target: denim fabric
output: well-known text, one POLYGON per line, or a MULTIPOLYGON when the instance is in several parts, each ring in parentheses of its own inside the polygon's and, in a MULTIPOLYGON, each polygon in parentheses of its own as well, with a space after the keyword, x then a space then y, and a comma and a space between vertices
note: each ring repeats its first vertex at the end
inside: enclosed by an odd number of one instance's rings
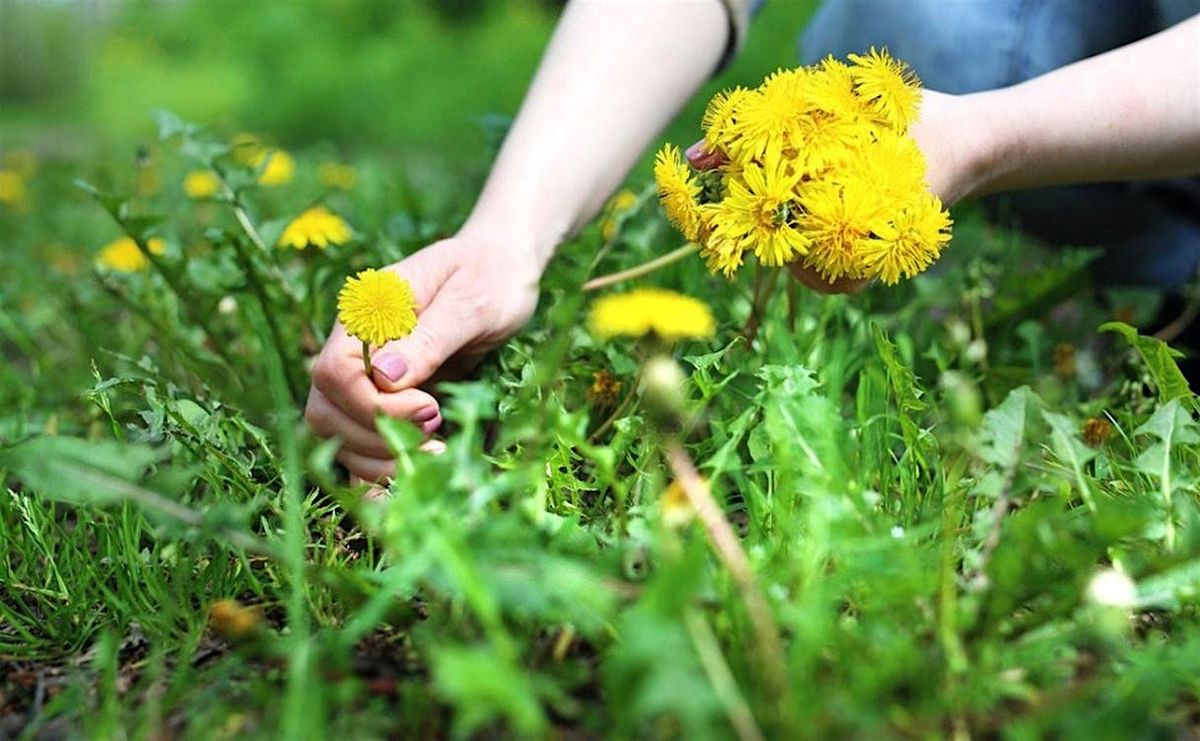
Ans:
MULTIPOLYGON (((930 89, 959 94, 1007 86, 1142 38, 1200 12, 1200 0, 827 0, 819 9, 801 38, 801 58, 809 64, 831 53, 840 57, 874 46, 887 46, 893 55, 908 62, 930 89)), ((1113 283, 1155 285, 1176 290, 1196 275, 1200 259, 1200 181, 1195 178, 1137 183, 1110 183, 1032 190, 987 200, 992 212, 1009 214, 1028 232, 1052 242, 1105 247, 1105 254, 1096 267, 1100 279, 1113 283)))

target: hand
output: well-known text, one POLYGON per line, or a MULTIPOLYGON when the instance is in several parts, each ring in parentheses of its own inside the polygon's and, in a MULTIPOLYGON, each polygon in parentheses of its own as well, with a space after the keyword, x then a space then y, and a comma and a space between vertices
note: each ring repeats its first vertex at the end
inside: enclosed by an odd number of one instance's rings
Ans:
MULTIPOLYGON (((983 186, 988 172, 988 164, 993 158, 991 125, 970 96, 955 96, 925 89, 918 120, 911 125, 910 133, 927 159, 926 180, 932 193, 938 196, 947 207, 966 197, 976 194, 983 186)), ((831 283, 811 269, 798 262, 789 266, 793 277, 811 289, 826 294, 857 292, 867 285, 868 279, 839 278, 831 283)), ((702 170, 718 167, 727 161, 722 153, 706 151, 703 139, 688 148, 686 155, 692 167, 702 170)))
POLYGON ((336 458, 357 478, 377 482, 393 474, 395 462, 375 426, 376 414, 410 420, 430 436, 442 423, 438 401, 427 391, 430 382, 461 376, 521 328, 535 310, 540 268, 513 245, 461 235, 428 246, 402 261, 386 268, 398 273, 410 282, 418 307, 418 324, 410 336, 372 351, 373 374, 369 380, 364 373, 361 342, 349 336, 338 322, 312 368, 312 384, 305 414, 307 422, 320 436, 340 438, 342 445, 336 458))

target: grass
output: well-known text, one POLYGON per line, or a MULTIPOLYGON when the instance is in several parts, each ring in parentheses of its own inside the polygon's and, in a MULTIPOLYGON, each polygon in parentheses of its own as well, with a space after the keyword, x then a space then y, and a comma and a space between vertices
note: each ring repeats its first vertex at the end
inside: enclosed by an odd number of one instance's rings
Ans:
POLYGON ((705 297, 719 318, 718 338, 676 349, 687 378, 683 420, 666 419, 641 395, 598 436, 614 402, 587 393, 602 370, 630 389, 645 355, 635 344, 597 341, 583 331, 584 281, 652 259, 677 245, 651 198, 621 220, 615 246, 596 263, 602 230, 592 225, 550 265, 535 321, 484 364, 477 377, 442 389, 447 453, 426 456, 406 423, 381 422, 400 463, 389 500, 365 502, 332 463, 333 446, 308 434, 299 417, 308 360, 332 322, 337 286, 356 268, 390 262, 455 227, 466 203, 466 177, 395 169, 393 157, 358 143, 356 188, 324 194, 314 168, 334 155, 328 143, 298 146, 299 177, 284 189, 259 189, 219 146, 239 125, 206 132, 160 115, 153 161, 160 191, 117 157, 51 155, 29 181, 31 208, 2 210, 0 376, 0 734, 142 738, 475 736, 678 737, 1181 736, 1198 731, 1200 646, 1200 439, 1196 402, 1166 346, 1135 331, 1155 314, 1156 296, 1091 286, 1086 251, 1045 249, 963 210, 941 269, 896 288, 828 298, 777 283, 753 344, 744 341, 752 275, 733 282, 710 276, 694 257, 638 280, 705 297), (213 161, 227 173, 253 228, 269 246, 292 215, 318 195, 355 226, 358 240, 322 251, 259 250, 229 204, 189 202, 175 186, 187 170, 213 161), (169 250, 144 273, 112 274, 92 268, 92 249, 118 232, 166 238, 169 250), (664 516, 663 489, 680 477, 692 502, 704 504, 703 476, 718 507, 684 527, 664 516), (90 196, 70 183, 77 176, 99 185, 90 196))

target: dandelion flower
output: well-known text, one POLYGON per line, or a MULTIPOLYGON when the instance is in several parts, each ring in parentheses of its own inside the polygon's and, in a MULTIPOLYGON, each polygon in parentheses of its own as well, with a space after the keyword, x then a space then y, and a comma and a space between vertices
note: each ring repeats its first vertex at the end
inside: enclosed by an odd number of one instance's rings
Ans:
MULTIPOLYGON (((720 255, 736 255, 739 262, 741 252, 751 249, 766 266, 779 266, 807 253, 809 241, 797 227, 796 187, 800 176, 789 172, 782 157, 778 155, 768 155, 765 165, 750 164, 744 168, 743 179, 730 179, 728 196, 707 213, 712 213, 713 228, 709 243, 710 252, 720 255)), ((730 276, 737 266, 725 266, 725 274, 730 276)))
MULTIPOLYGON (((659 504, 661 520, 670 529, 681 529, 690 524, 695 517, 696 512, 681 484, 677 481, 673 481, 661 495, 659 504)), ((702 477, 701 486, 707 487, 707 482, 702 477)))
POLYGON ((238 640, 246 637, 256 630, 262 621, 262 614, 258 608, 245 606, 232 599, 223 599, 212 604, 209 613, 209 626, 220 636, 228 640, 238 640))
POLYGON ((699 300, 663 289, 643 288, 623 294, 616 294, 603 297, 594 302, 589 317, 589 327, 594 334, 603 339, 619 336, 640 337, 652 334, 668 342, 688 338, 703 339, 713 336, 715 323, 709 308, 699 300))
POLYGON ((27 194, 24 177, 14 170, 0 170, 0 204, 16 209, 23 208, 26 202, 27 194))
POLYGON ((611 240, 616 234, 620 217, 631 209, 637 202, 637 195, 629 189, 621 189, 607 204, 604 210, 605 216, 602 222, 602 237, 606 242, 611 240))
POLYGON ((735 159, 745 162, 754 159, 760 159, 768 153, 778 155, 792 152, 798 120, 806 112, 807 102, 803 91, 807 70, 780 70, 772 75, 756 90, 739 102, 736 121, 731 125, 731 132, 737 137, 730 144, 730 155, 735 159))
POLYGON ((654 174, 658 187, 659 197, 668 218, 688 241, 698 241, 705 226, 697 200, 701 190, 700 186, 693 177, 678 148, 668 144, 656 156, 654 174))
POLYGON ((615 406, 623 384, 615 378, 611 372, 606 369, 602 369, 593 373, 593 381, 587 390, 586 397, 590 405, 599 409, 603 409, 615 406))
POLYGON ((183 181, 183 190, 188 197, 198 200, 210 199, 218 193, 220 186, 220 182, 216 174, 208 170, 196 170, 187 173, 183 181))
POLYGON ((352 235, 352 230, 346 222, 323 206, 315 206, 305 211, 288 224, 280 238, 279 246, 300 249, 312 245, 322 249, 331 243, 338 245, 348 242, 352 235))
MULTIPOLYGON (((97 257, 98 264, 104 268, 118 272, 133 273, 147 269, 149 265, 148 259, 132 238, 128 236, 122 236, 105 245, 100 251, 97 257)), ((159 255, 166 254, 166 245, 164 240, 158 237, 147 240, 146 247, 152 254, 159 255)))
POLYGON ((235 161, 244 166, 253 167, 260 163, 264 148, 259 138, 253 134, 243 132, 233 135, 231 141, 232 155, 235 161))
POLYGON ((820 62, 816 67, 815 73, 809 76, 805 89, 811 111, 836 116, 840 118, 856 121, 866 112, 864 103, 855 93, 855 80, 849 66, 830 55, 820 62))
POLYGON ((362 341, 365 347, 369 345, 380 346, 409 335, 415 327, 417 321, 415 299, 409 283, 394 272, 385 270, 366 269, 347 279, 338 296, 339 318, 348 334, 362 341))
POLYGON ((718 92, 710 101, 703 116, 702 125, 706 147, 710 151, 727 151, 734 136, 734 126, 739 107, 752 92, 739 86, 729 91, 718 92))
POLYGON ((258 178, 258 184, 268 187, 274 187, 287 184, 292 180, 295 170, 295 162, 291 155, 281 149, 262 150, 255 157, 252 163, 254 168, 262 168, 258 178))
POLYGON ((351 190, 357 182, 357 172, 353 166, 332 162, 328 162, 320 165, 318 169, 318 179, 321 185, 328 189, 351 190))
POLYGON ((884 208, 876 192, 863 182, 855 180, 840 186, 824 181, 815 182, 803 189, 800 199, 803 212, 800 218, 800 224, 812 241, 805 264, 816 269, 823 278, 831 283, 842 277, 857 279, 865 276, 860 253, 874 237, 875 232, 886 224, 884 208))
POLYGON ((879 51, 872 47, 866 55, 849 54, 849 58, 853 64, 850 73, 854 80, 856 93, 874 115, 900 133, 906 132, 909 125, 916 118, 920 101, 920 84, 914 73, 903 63, 890 56, 886 49, 879 51))
POLYGON ((876 238, 860 241, 859 256, 864 264, 887 285, 895 285, 902 276, 910 278, 923 271, 938 258, 943 247, 949 241, 951 221, 938 198, 928 195, 896 212, 890 222, 876 228, 876 238))

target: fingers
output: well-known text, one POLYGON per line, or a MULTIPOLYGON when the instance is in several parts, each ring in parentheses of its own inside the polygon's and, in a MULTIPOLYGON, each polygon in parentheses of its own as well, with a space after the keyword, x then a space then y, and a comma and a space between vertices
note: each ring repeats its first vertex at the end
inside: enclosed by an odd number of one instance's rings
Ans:
POLYGON ((378 483, 383 483, 395 473, 395 462, 390 458, 381 458, 364 455, 343 448, 337 455, 337 460, 347 468, 353 476, 365 482, 378 483))
POLYGON ((426 392, 413 388, 392 392, 381 392, 372 379, 367 377, 363 367, 361 343, 349 337, 339 325, 321 353, 313 370, 313 387, 335 406, 359 425, 370 430, 375 430, 375 416, 381 414, 395 418, 431 420, 438 409, 437 401, 426 392))
POLYGON ((377 433, 374 427, 366 428, 348 416, 326 398, 324 394, 314 388, 310 393, 305 412, 306 419, 310 427, 322 437, 336 437, 341 439, 344 448, 360 454, 381 458, 390 458, 390 451, 382 437, 377 433))
POLYGON ((727 163, 729 159, 719 150, 709 151, 704 140, 700 140, 686 150, 685 155, 690 165, 695 169, 702 170, 713 169, 727 163))
POLYGON ((433 377, 443 365, 471 339, 470 327, 477 318, 476 312, 487 307, 472 307, 469 302, 461 301, 448 289, 443 289, 418 316, 418 322, 413 332, 405 338, 387 344, 372 357, 374 383, 383 391, 400 392, 423 384, 433 377))

